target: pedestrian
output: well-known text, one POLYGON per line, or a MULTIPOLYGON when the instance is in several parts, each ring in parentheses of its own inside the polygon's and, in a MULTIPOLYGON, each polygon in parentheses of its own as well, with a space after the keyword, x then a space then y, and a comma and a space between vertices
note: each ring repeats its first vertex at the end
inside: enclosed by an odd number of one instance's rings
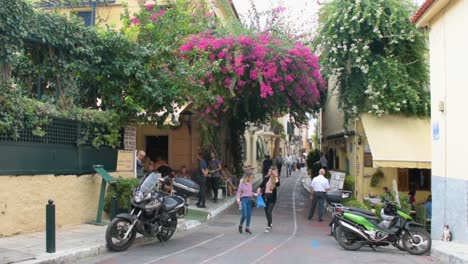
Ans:
POLYGON ((293 154, 292 157, 293 163, 292 170, 295 171, 296 171, 298 163, 298 159, 296 154, 293 154))
POLYGON ((243 233, 243 225, 245 221, 246 223, 245 233, 252 234, 250 228, 252 209, 252 196, 255 196, 256 194, 252 192, 252 187, 254 176, 252 172, 247 172, 245 176, 242 178, 237 191, 237 203, 241 208, 242 213, 241 215, 240 224, 238 229, 239 233, 243 233))
POLYGON ((330 187, 328 180, 324 177, 325 173, 325 169, 320 169, 318 176, 314 177, 311 183, 310 188, 310 199, 312 199, 312 205, 309 214, 308 219, 311 221, 318 203, 318 207, 319 221, 322 222, 323 220, 324 210, 325 206, 326 192, 329 191, 330 187))
POLYGON ((324 153, 322 152, 321 151, 321 156, 319 160, 319 161, 316 162, 316 164, 320 164, 321 168, 321 169, 325 169, 325 170, 327 169, 328 161, 326 158, 324 153))
POLYGON ((184 164, 181 168, 180 173, 179 171, 178 177, 190 179, 191 177, 192 176, 188 173, 187 168, 184 164))
POLYGON ((293 160, 291 155, 289 154, 288 154, 285 159, 286 165, 286 171, 287 177, 291 176, 291 173, 293 164, 293 160))
POLYGON ((199 152, 197 156, 198 161, 199 163, 198 170, 199 188, 200 186, 199 192, 198 203, 195 205, 199 208, 206 208, 205 203, 205 194, 206 188, 205 190, 206 183, 206 179, 208 176, 208 167, 206 161, 204 160, 201 152, 199 152))
POLYGON ((281 172, 283 164, 283 159, 281 155, 282 154, 278 154, 278 156, 277 156, 275 161, 278 172, 279 177, 281 177, 281 172))
POLYGON ((140 149, 137 153, 136 158, 136 175, 139 179, 140 178, 144 176, 144 160, 146 155, 145 151, 141 150, 140 149))
POLYGON ((209 167, 209 171, 211 186, 214 195, 213 200, 216 204, 218 198, 219 178, 220 180, 221 172, 222 168, 221 163, 217 158, 215 153, 212 151, 210 155, 211 159, 208 166, 209 167))
POLYGON ((268 154, 267 156, 266 154, 265 159, 263 162, 262 169, 262 174, 264 178, 267 174, 273 163, 273 162, 268 154))
POLYGON ((267 176, 263 180, 260 186, 257 191, 257 194, 261 194, 265 202, 266 206, 264 209, 267 221, 267 226, 264 233, 268 233, 272 231, 272 212, 274 208, 277 198, 277 190, 280 185, 280 182, 278 172, 276 168, 271 168, 267 176))

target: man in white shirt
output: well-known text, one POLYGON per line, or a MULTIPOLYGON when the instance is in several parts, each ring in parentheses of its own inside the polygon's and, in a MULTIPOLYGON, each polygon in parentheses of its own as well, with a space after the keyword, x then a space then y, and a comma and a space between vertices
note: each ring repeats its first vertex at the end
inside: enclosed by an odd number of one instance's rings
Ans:
POLYGON ((314 178, 311 183, 310 190, 310 199, 313 199, 311 208, 309 213, 308 220, 312 220, 317 204, 318 204, 319 221, 322 222, 324 213, 326 196, 326 192, 330 190, 330 186, 328 180, 324 177, 325 173, 325 169, 320 169, 319 175, 314 178))
POLYGON ((291 174, 292 167, 293 163, 293 159, 291 155, 289 153, 285 159, 286 165, 286 166, 287 171, 286 172, 288 178, 291 174))

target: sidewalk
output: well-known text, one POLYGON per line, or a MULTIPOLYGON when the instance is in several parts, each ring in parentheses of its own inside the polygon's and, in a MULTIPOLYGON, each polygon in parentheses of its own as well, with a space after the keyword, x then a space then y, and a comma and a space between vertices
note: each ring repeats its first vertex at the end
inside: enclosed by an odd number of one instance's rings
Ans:
MULTIPOLYGON (((45 252, 45 231, 0 238, 0 264, 15 263, 28 264, 49 263, 67 263, 73 260, 99 255, 103 252, 107 251, 105 244, 105 236, 106 226, 101 226, 82 224, 84 225, 70 226, 56 230, 56 253, 51 254, 45 252)), ((217 203, 208 200, 206 204, 207 209, 201 209, 197 208, 193 205, 189 206, 189 215, 183 219, 179 219, 177 228, 177 232, 183 232, 194 228, 221 213, 236 202, 236 197, 225 197, 217 203)), ((134 244, 139 244, 154 240, 154 238, 147 238, 142 236, 138 236, 134 244)), ((256 174, 256 182, 262 179, 261 174, 256 174)), ((191 204, 195 203, 196 198, 190 200, 191 204)))
MULTIPOLYGON (((435 240, 433 238, 432 242, 431 255, 439 260, 443 263, 454 264, 468 264, 468 244, 459 243, 455 242, 444 242, 439 239, 435 240)), ((302 180, 303 187, 310 193, 310 186, 311 180, 309 176, 304 176, 302 180)))

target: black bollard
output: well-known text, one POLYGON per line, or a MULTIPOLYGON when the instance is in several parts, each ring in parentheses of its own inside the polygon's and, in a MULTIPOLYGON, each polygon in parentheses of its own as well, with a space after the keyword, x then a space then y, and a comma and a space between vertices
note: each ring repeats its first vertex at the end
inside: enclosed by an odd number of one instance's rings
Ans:
POLYGON ((118 206, 118 202, 116 196, 113 196, 111 202, 110 215, 110 219, 113 220, 117 214, 118 206))
POLYGON ((54 200, 49 200, 47 205, 46 206, 46 252, 49 253, 55 253, 56 249, 56 243, 55 220, 55 205, 53 201, 54 200))

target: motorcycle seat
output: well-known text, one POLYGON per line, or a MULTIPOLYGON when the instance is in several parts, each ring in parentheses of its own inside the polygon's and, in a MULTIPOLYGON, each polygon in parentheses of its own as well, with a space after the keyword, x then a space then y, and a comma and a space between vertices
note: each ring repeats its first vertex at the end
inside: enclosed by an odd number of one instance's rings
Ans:
POLYGON ((375 214, 371 211, 355 207, 346 207, 350 210, 349 211, 357 212, 371 216, 375 216, 375 214))
POLYGON ((184 201, 181 197, 175 196, 166 196, 168 197, 164 197, 163 204, 164 207, 166 211, 170 211, 177 207, 179 205, 184 203, 184 201))
POLYGON ((367 214, 359 213, 361 212, 351 211, 347 211, 352 214, 361 216, 369 220, 373 220, 377 221, 380 219, 374 215, 372 216, 367 214))

